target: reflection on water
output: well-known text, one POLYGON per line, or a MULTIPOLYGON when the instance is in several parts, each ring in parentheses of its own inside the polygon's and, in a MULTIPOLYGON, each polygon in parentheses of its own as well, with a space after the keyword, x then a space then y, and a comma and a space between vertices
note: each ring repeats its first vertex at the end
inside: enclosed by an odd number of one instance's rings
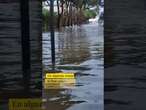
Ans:
POLYGON ((65 33, 64 32, 63 38, 61 33, 59 33, 58 38, 58 51, 59 61, 60 59, 59 63, 62 64, 72 64, 77 63, 77 64, 87 60, 90 57, 91 53, 90 55, 89 45, 90 45, 87 38, 86 34, 85 34, 83 29, 79 28, 74 29, 72 28, 67 28, 69 29, 64 29, 65 33))
MULTIPOLYGON (((57 68, 62 71, 65 72, 74 72, 76 76, 76 81, 75 88, 67 89, 62 89, 62 88, 54 90, 55 89, 44 90, 43 95, 44 98, 46 98, 45 103, 46 108, 51 108, 54 110, 102 110, 103 108, 103 28, 97 24, 87 24, 85 25, 70 27, 63 28, 60 32, 55 32, 56 38, 55 36, 56 44, 56 58, 57 68)), ((51 62, 50 41, 50 37, 49 33, 43 33, 43 59, 44 69, 47 70, 50 68, 51 62)))

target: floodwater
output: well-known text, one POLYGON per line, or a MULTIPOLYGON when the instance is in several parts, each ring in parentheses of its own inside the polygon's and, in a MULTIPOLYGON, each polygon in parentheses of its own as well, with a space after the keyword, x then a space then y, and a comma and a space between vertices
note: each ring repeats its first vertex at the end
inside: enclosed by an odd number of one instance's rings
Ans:
MULTIPOLYGON (((105 76, 104 74, 105 82, 105 102, 106 106, 105 107, 110 110, 145 110, 145 101, 146 101, 144 97, 146 92, 146 85, 145 87, 146 81, 146 55, 145 48, 146 50, 145 30, 143 29, 134 32, 131 25, 128 31, 119 33, 117 32, 114 33, 110 32, 106 32, 105 37, 105 76), (130 30, 131 27, 132 30, 130 30)), ((135 29, 139 28, 140 27, 136 27, 135 29)))
POLYGON ((21 30, 21 24, 20 20, 21 16, 20 7, 20 1, 18 0, 1 0, 0 3, 0 110, 8 110, 8 102, 9 98, 13 98, 36 97, 34 98, 42 96, 41 95, 41 82, 42 78, 41 76, 42 72, 41 53, 41 24, 41 10, 40 3, 37 1, 30 1, 30 33, 31 53, 31 71, 30 86, 30 93, 28 88, 24 90, 24 86, 30 81, 25 80, 25 84, 24 85, 23 78, 24 78, 22 72, 22 59, 21 30))
MULTIPOLYGON (((56 66, 57 70, 59 70, 63 72, 74 72, 76 80, 75 87, 67 89, 60 88, 56 89, 52 89, 44 90, 43 93, 43 98, 45 98, 45 104, 46 110, 50 110, 50 108, 53 110, 103 110, 103 64, 103 30, 102 26, 96 23, 91 23, 93 24, 85 24, 80 26, 66 27, 58 31, 55 32, 56 54, 56 66)), ((43 33, 43 62, 44 70, 50 70, 51 60, 50 40, 50 36, 49 32, 45 32, 47 33, 43 33)))

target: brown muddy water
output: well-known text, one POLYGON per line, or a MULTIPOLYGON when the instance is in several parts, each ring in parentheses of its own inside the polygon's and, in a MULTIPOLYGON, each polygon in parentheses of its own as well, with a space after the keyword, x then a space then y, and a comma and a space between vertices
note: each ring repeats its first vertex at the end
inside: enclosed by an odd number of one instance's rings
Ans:
MULTIPOLYGON (((96 24, 87 24, 79 26, 67 27, 64 28, 60 31, 56 31, 55 33, 56 51, 56 68, 61 71, 66 72, 74 72, 76 76, 76 82, 75 87, 67 89, 60 88, 58 89, 53 89, 43 90, 43 98, 45 98, 46 99, 45 104, 46 110, 103 110, 103 71, 104 73, 103 66, 103 33, 103 28, 101 25, 94 23, 96 24)), ((47 33, 43 33, 43 62, 44 70, 50 70, 51 60, 50 40, 50 36, 49 32, 45 32, 47 33)))

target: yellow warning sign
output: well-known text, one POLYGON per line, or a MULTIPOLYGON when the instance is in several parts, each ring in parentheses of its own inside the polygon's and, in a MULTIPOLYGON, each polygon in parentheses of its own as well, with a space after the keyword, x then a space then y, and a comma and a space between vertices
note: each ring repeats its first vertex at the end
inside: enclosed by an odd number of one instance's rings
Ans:
POLYGON ((72 73, 46 73, 46 74, 43 85, 44 85, 44 89, 58 89, 67 88, 71 88, 75 87, 76 79, 75 81, 75 76, 74 75, 76 74, 72 73))
POLYGON ((67 78, 73 78, 74 80, 75 76, 74 78, 74 73, 46 73, 46 77, 44 78, 50 78, 57 79, 64 78, 62 79, 67 78))

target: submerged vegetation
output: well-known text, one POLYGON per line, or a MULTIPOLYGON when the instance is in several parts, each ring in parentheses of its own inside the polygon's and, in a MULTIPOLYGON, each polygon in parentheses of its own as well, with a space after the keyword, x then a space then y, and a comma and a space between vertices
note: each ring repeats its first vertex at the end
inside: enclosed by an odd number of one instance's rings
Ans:
MULTIPOLYGON (((66 26, 79 25, 88 21, 88 19, 93 18, 97 15, 97 8, 93 10, 92 8, 92 10, 89 8, 93 7, 97 7, 98 1, 99 0, 54 0, 54 5, 55 3, 54 7, 55 11, 54 12, 54 21, 55 21, 54 23, 56 28, 59 28, 63 26, 66 26)), ((43 3, 43 29, 44 31, 48 30, 49 24, 50 24, 49 22, 50 12, 49 10, 50 4, 49 0, 44 0, 43 3)))

